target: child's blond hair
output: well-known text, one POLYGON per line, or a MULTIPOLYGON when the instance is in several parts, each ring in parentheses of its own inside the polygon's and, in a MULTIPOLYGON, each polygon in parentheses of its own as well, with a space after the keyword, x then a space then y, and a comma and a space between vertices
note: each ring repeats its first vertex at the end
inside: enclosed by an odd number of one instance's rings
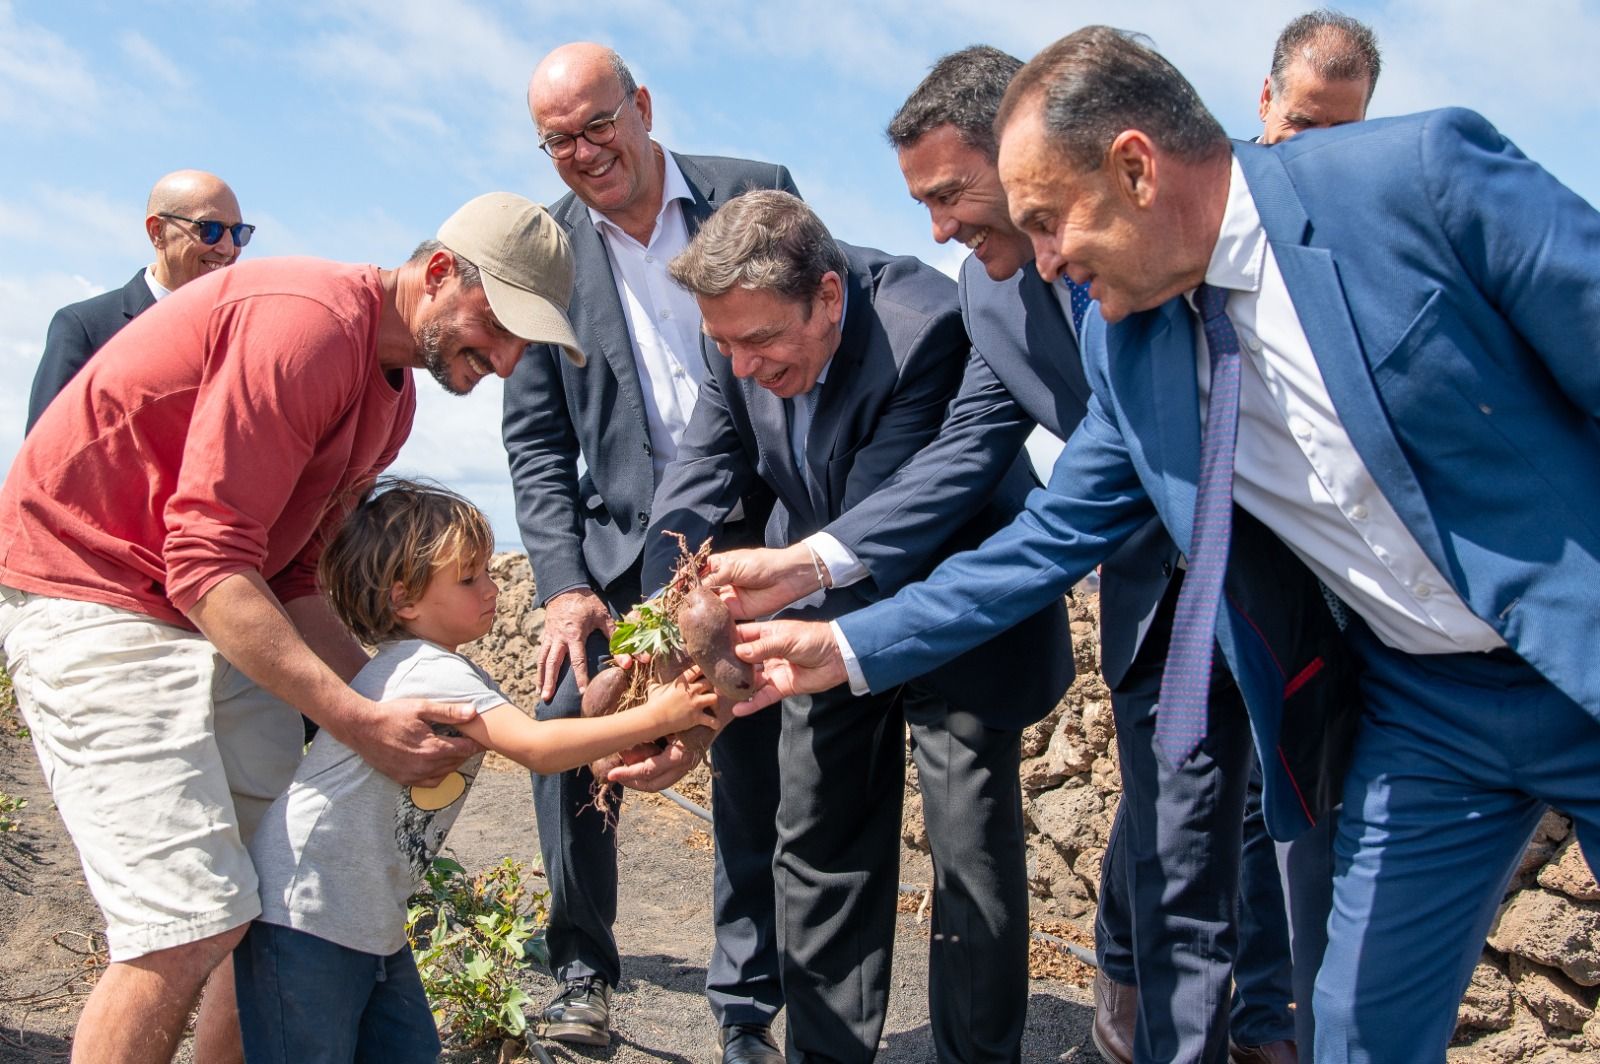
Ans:
POLYGON ((442 487, 398 478, 382 478, 351 512, 323 553, 318 574, 323 591, 337 616, 362 641, 373 645, 405 634, 396 609, 420 599, 434 573, 446 569, 452 574, 485 564, 493 551, 493 536, 486 517, 466 499, 442 487), (398 596, 392 593, 397 583, 402 589, 398 596))

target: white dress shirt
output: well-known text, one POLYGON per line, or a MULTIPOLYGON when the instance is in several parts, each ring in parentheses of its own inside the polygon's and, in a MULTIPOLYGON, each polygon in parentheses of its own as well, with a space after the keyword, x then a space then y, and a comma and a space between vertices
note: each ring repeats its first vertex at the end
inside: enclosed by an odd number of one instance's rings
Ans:
POLYGON ((144 279, 153 297, 157 302, 171 294, 172 290, 161 284, 154 276, 154 263, 144 270, 144 279))
MULTIPOLYGON (((1222 228, 1205 277, 1206 283, 1230 290, 1225 308, 1243 347, 1240 408, 1234 479, 1234 500, 1278 535, 1388 646, 1416 655, 1490 650, 1505 645, 1496 632, 1473 613, 1424 552, 1380 490, 1351 441, 1333 405, 1237 160, 1233 161, 1222 228)), ((1196 328, 1196 357, 1202 421, 1209 393, 1210 359, 1203 329, 1196 328)))
POLYGON ((667 269, 669 262, 687 247, 689 238, 682 205, 694 202, 687 182, 671 153, 665 153, 663 202, 648 244, 641 244, 594 208, 588 212, 608 251, 615 286, 622 305, 643 395, 655 477, 658 484, 666 467, 675 457, 704 376, 700 331, 701 319, 696 299, 672 280, 667 269))

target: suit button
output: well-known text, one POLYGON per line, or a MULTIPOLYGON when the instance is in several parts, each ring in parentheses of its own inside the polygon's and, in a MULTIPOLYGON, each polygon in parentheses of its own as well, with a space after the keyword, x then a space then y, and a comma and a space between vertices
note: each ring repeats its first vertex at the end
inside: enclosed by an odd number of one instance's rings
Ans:
POLYGON ((643 443, 643 453, 647 456, 653 455, 652 445, 648 442, 643 443))
POLYGON ((1171 577, 1173 570, 1172 564, 1169 562, 1162 562, 1162 572, 1164 577, 1171 577))
POLYGON ((636 515, 637 522, 642 526, 648 523, 649 514, 645 511, 639 511, 636 515))

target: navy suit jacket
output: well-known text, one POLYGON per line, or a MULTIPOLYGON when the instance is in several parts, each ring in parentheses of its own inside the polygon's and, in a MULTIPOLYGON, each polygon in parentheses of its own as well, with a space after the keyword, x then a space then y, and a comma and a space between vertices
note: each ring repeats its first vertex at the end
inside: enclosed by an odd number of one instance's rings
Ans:
MULTIPOLYGON (((1592 668, 1594 619, 1600 612, 1600 377, 1594 353, 1600 349, 1600 214, 1526 158, 1479 115, 1454 109, 1303 134, 1276 148, 1234 145, 1295 307, 1339 416, 1364 463, 1417 542, 1472 609, 1554 685, 1600 718, 1600 673, 1592 668)), ((1017 522, 976 552, 950 559, 932 578, 840 622, 874 688, 898 683, 1008 624, 1076 581, 1155 510, 1180 548, 1190 543, 1199 449, 1193 315, 1176 299, 1109 327, 1095 320, 1087 330, 1086 367, 1096 395, 1050 479, 1017 522)), ((1230 593, 1252 575, 1236 551, 1218 636, 1245 698, 1266 774, 1266 813, 1273 834, 1288 838, 1304 825, 1304 802, 1283 762, 1280 738, 1298 722, 1285 711, 1286 670, 1230 593)))
MULTIPOLYGON (((708 374, 677 459, 668 469, 656 498, 656 517, 645 546, 644 587, 655 588, 667 580, 676 547, 659 533, 669 529, 686 535, 692 547, 718 529, 735 502, 755 483, 765 483, 777 497, 765 536, 768 546, 784 546, 824 529, 857 554, 872 575, 868 580, 830 592, 821 610, 802 613, 828 617, 870 601, 929 570, 932 556, 973 545, 1012 520, 1036 483, 1024 458, 1016 457, 996 475, 999 487, 955 518, 939 496, 922 499, 923 509, 941 515, 937 529, 923 530, 924 539, 942 549, 925 549, 909 570, 895 551, 880 549, 874 523, 855 520, 903 464, 937 436, 969 355, 953 282, 919 261, 843 244, 849 262, 846 312, 840 341, 818 399, 806 447, 806 478, 795 467, 783 399, 732 372, 731 361, 706 342, 708 374)), ((1020 728, 1049 712, 1072 679, 1066 611, 1059 597, 1041 604, 975 651, 930 671, 925 685, 957 707, 979 715, 993 727, 1020 728)))
MULTIPOLYGON (((897 588, 923 568, 956 520, 979 509, 994 492, 1036 425, 1065 440, 1084 416, 1090 394, 1076 340, 1058 298, 1031 261, 1006 281, 991 280, 979 259, 970 255, 962 266, 959 289, 962 319, 973 346, 961 384, 938 436, 878 491, 839 522, 859 540, 880 587, 897 588)), ((1102 577, 1102 671, 1113 688, 1123 679, 1146 628, 1174 573, 1179 554, 1159 522, 1152 520, 1106 562, 1102 577)))
MULTIPOLYGON (((574 255, 575 287, 568 314, 588 362, 582 370, 572 366, 556 346, 530 346, 503 392, 503 429, 521 534, 533 568, 539 602, 575 587, 605 588, 634 565, 642 551, 656 484, 644 400, 627 323, 603 240, 582 201, 570 193, 551 207, 551 214, 568 235, 574 255), (580 478, 579 459, 588 467, 580 478)), ((757 188, 776 188, 799 194, 786 168, 771 163, 674 154, 694 197, 683 213, 691 238, 715 209, 738 193, 757 188)), ((745 512, 764 515, 770 500, 753 495, 745 512)))
POLYGON ((60 308, 49 325, 44 352, 32 385, 25 431, 30 431, 52 399, 105 343, 131 320, 156 303, 142 268, 124 287, 60 308))

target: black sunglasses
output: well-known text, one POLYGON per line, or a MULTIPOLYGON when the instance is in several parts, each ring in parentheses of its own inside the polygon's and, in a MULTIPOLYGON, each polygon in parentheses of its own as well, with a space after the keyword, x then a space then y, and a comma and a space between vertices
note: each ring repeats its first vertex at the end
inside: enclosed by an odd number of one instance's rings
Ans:
POLYGON ((201 242, 209 246, 217 244, 225 233, 231 233, 235 246, 242 248, 248 244, 256 226, 240 222, 230 226, 219 220, 198 220, 170 213, 161 212, 158 217, 185 222, 196 225, 201 242))

